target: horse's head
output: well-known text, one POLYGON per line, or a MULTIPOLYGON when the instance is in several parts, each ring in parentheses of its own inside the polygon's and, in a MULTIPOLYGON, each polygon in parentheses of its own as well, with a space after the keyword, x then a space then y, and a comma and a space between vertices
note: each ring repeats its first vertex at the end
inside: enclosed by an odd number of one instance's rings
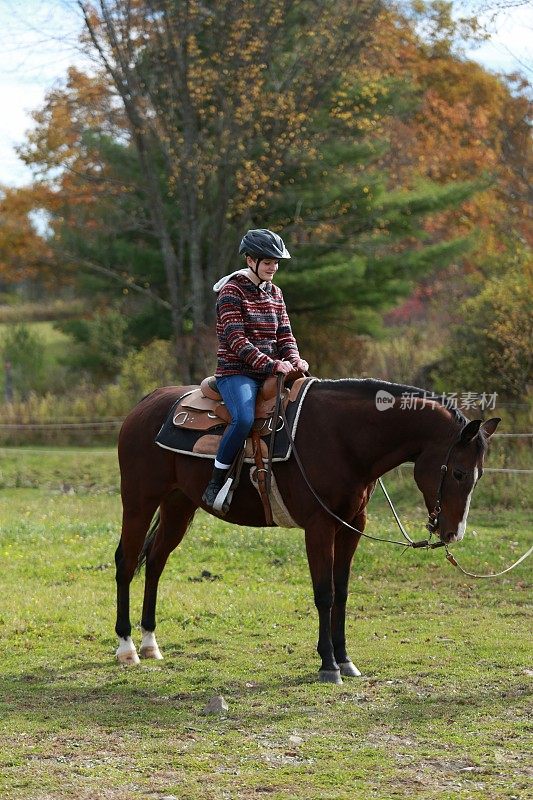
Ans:
POLYGON ((429 514, 428 529, 438 534, 443 543, 449 543, 461 541, 465 533, 467 517, 473 490, 482 473, 487 441, 497 428, 501 418, 494 418, 484 422, 477 420, 468 422, 457 439, 444 452, 442 445, 436 444, 426 448, 416 460, 414 474, 417 485, 423 494, 429 514))

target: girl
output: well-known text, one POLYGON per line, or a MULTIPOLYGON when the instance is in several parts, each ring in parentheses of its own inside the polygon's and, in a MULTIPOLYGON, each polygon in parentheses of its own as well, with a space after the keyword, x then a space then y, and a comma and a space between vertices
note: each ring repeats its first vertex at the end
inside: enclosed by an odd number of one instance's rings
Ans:
POLYGON ((221 440, 215 461, 213 473, 202 498, 205 505, 212 507, 220 490, 224 484, 229 468, 246 440, 254 421, 255 403, 258 390, 267 376, 276 373, 286 374, 294 370, 309 371, 308 362, 300 358, 296 341, 292 332, 281 290, 272 283, 281 259, 290 259, 290 255, 280 236, 266 228, 247 231, 241 242, 238 253, 245 255, 247 267, 222 278, 212 287, 218 294, 216 309, 218 346, 216 376, 218 388, 232 419, 221 440))

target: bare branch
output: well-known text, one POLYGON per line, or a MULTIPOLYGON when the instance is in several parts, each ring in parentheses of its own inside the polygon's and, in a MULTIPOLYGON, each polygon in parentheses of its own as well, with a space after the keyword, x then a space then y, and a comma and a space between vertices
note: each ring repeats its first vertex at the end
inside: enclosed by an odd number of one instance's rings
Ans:
POLYGON ((117 282, 131 290, 146 296, 158 305, 168 310, 171 310, 171 304, 149 289, 141 286, 129 275, 117 272, 102 265, 85 258, 83 258, 70 251, 59 248, 57 252, 61 258, 67 259, 76 265, 95 273, 100 274, 117 282))

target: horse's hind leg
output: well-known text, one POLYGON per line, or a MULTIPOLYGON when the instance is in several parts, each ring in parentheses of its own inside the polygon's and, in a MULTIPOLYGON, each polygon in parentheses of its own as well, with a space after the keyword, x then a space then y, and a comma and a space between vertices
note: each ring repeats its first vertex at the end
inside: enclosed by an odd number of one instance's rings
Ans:
MULTIPOLYGON (((360 539, 360 535, 342 526, 336 533, 333 571, 334 587, 334 599, 332 611, 332 637, 335 659, 339 666, 341 675, 351 677, 357 677, 361 675, 360 671, 354 665, 348 655, 346 647, 345 622, 346 608, 351 565, 354 553, 360 539)), ((366 511, 364 511, 355 518, 352 525, 362 531, 366 522, 366 511)))
POLYGON ((159 580, 170 553, 180 544, 195 513, 197 506, 179 490, 176 490, 162 500, 160 507, 160 522, 153 542, 149 548, 147 555, 144 599, 141 623, 142 633, 142 640, 140 652, 141 657, 158 659, 162 658, 154 633, 156 625, 156 605, 159 580))
POLYGON ((159 503, 159 499, 154 498, 141 505, 131 505, 123 501, 123 513, 121 538, 115 554, 117 594, 117 616, 115 630, 119 639, 119 645, 115 655, 119 662, 126 665, 132 665, 140 662, 131 635, 130 608, 130 584, 136 568, 138 560, 150 523, 159 503))

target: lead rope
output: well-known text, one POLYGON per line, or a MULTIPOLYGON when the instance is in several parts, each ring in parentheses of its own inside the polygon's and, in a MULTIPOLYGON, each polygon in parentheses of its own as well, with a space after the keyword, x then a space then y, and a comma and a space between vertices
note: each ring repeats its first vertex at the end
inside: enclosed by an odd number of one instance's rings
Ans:
POLYGON ((452 565, 460 570, 463 574, 476 579, 484 579, 495 578, 503 575, 515 568, 519 564, 529 557, 533 551, 533 544, 527 552, 522 555, 519 559, 510 566, 503 570, 497 573, 482 575, 476 574, 465 570, 457 561, 453 555, 446 546, 446 558, 452 565))

